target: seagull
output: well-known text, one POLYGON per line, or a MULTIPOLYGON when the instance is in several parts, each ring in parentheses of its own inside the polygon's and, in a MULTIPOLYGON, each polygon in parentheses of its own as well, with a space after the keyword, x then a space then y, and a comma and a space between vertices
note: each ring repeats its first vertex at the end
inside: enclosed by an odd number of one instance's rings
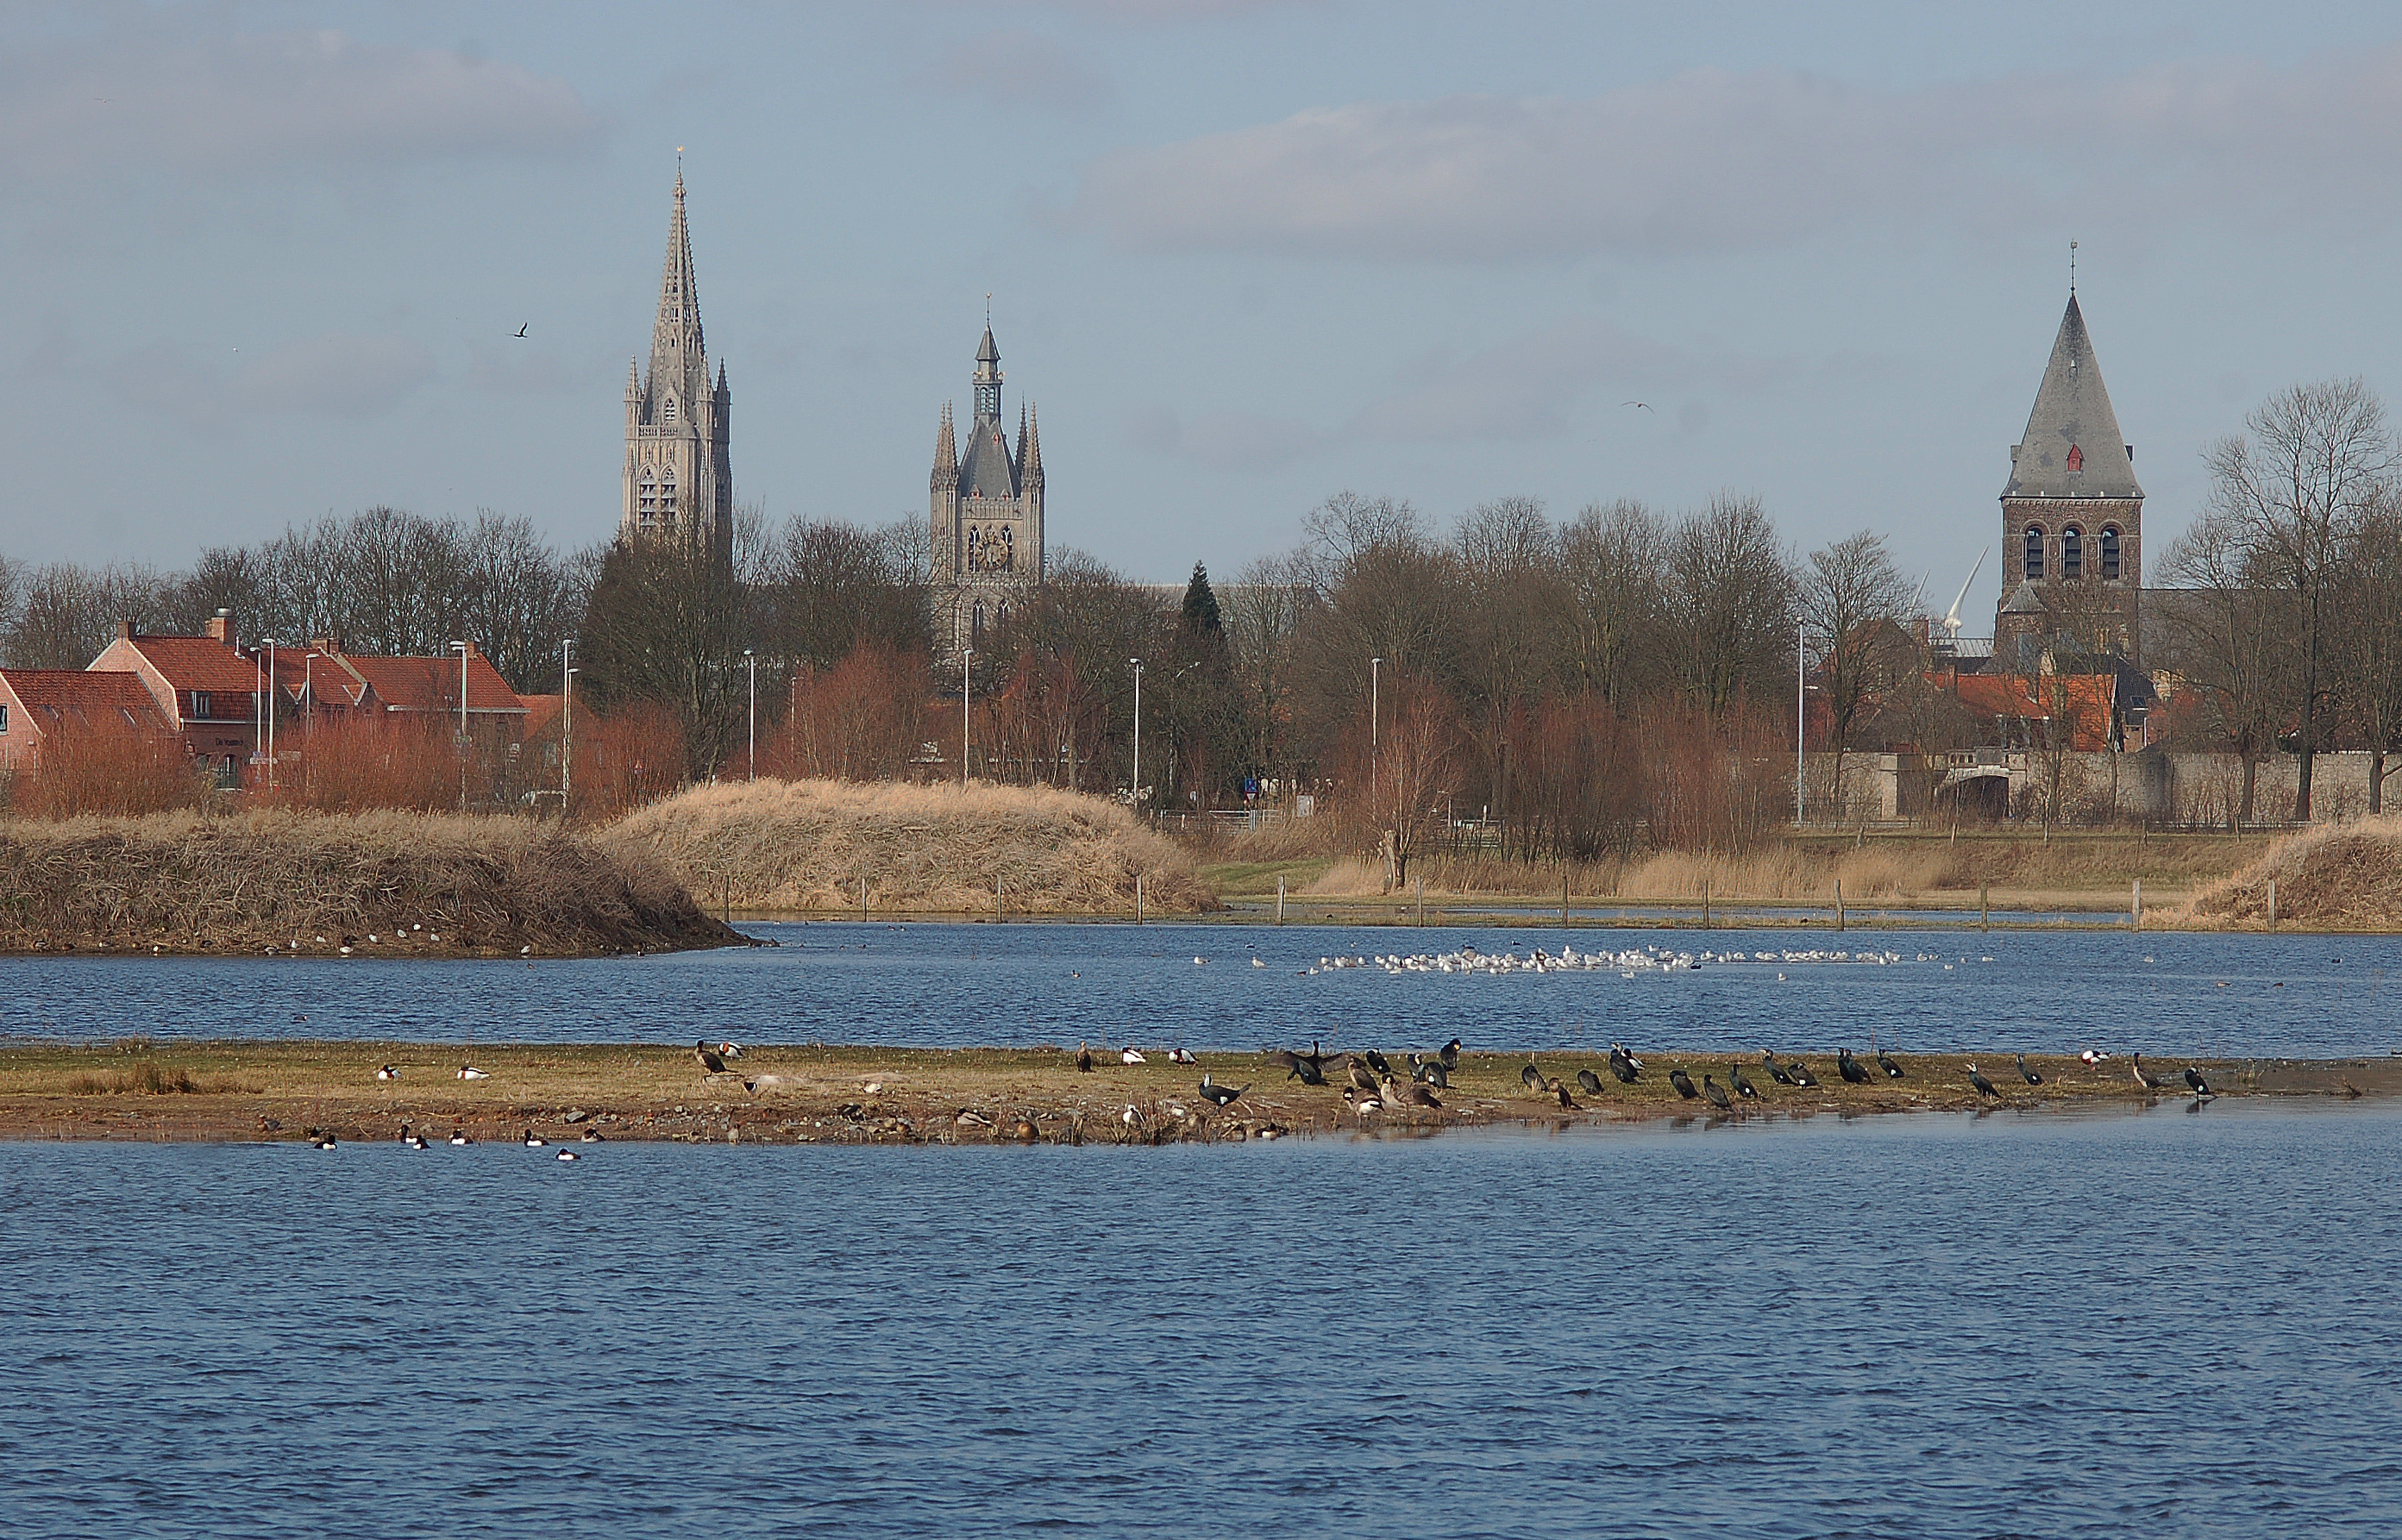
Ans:
POLYGON ((1257 969, 1264 969, 1267 965, 1259 957, 1255 956, 1250 958, 1250 967, 1257 969))
POLYGON ((527 338, 529 323, 521 323, 520 327, 514 337, 520 339, 527 338))
POLYGON ((1122 1063, 1129 1066, 1148 1063, 1146 1056, 1130 1044, 1121 1052, 1122 1063))
POLYGON ((726 1067, 723 1057, 717 1052, 710 1049, 704 1041, 697 1041, 693 1052, 696 1061, 704 1070, 705 1074, 723 1074, 726 1067))
POLYGON ((462 1066, 459 1071, 457 1078, 462 1080, 478 1080, 490 1078, 489 1073, 472 1066, 462 1066))
POLYGON ((1623 406, 1637 408, 1656 413, 1656 409, 1648 403, 1637 400, 1629 400, 1622 403, 1623 406))
POLYGON ((1999 1099, 1999 1093, 1993 1083, 1978 1070, 1974 1063, 1967 1065, 1968 1078, 1972 1086, 1982 1098, 1999 1099))

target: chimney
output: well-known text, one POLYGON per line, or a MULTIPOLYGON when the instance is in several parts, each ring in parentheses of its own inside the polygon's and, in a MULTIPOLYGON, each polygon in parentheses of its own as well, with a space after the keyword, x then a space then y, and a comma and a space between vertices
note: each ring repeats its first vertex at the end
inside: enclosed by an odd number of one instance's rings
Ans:
POLYGON ((120 620, 117 625, 117 639, 130 641, 134 634, 130 620, 120 620))
POLYGON ((207 624, 206 630, 208 637, 230 648, 235 646, 236 637, 234 626, 229 609, 220 607, 207 624))

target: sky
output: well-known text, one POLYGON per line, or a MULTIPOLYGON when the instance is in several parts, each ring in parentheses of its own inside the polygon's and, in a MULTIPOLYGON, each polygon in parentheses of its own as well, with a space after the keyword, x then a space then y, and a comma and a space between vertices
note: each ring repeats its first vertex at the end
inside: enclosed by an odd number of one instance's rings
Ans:
MULTIPOLYGON (((921 518, 940 405, 962 407, 988 295, 1009 398, 1040 410, 1050 536, 1146 581, 1178 582, 1198 559, 1222 577, 1295 543, 1301 515, 1337 490, 1407 499, 1440 526, 1484 500, 1530 494, 1558 517, 1622 497, 1677 513, 1728 488, 1761 497, 1798 552, 1877 529, 1940 613, 1998 531, 1998 497, 2066 299, 2068 242, 2099 360, 2147 492, 2146 548, 2155 557, 2205 496, 2202 453, 2273 390, 2353 374, 2402 402, 2395 245, 2402 212, 2402 14, 2384 5, 1855 5, 1357 4, 1340 0, 884 0, 883 4, 14 3, 0 11, 0 403, 16 430, 0 512, 0 556, 163 565, 381 502, 428 515, 520 514, 565 547, 606 539, 617 520, 626 365, 647 348, 680 145, 707 340, 730 378, 735 496, 773 517, 921 518)), ((1962 613, 1990 619, 1997 563, 1988 555, 1962 613)))

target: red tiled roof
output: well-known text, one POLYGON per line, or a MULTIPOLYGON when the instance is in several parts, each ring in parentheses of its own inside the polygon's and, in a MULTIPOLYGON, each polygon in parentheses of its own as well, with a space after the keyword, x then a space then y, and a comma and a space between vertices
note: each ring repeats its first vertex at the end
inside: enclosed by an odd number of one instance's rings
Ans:
POLYGON ((167 734, 173 726, 159 714, 156 702, 137 676, 129 672, 0 668, 0 679, 27 712, 39 713, 34 726, 45 731, 67 715, 82 725, 114 727, 134 726, 167 734))
MULTIPOLYGON (((456 657, 401 656, 379 657, 342 654, 342 662, 368 683, 389 709, 456 711, 459 708, 460 666, 456 657)), ((525 708, 486 657, 479 653, 471 654, 467 669, 468 710, 518 712, 525 708)))
POLYGON ((262 670, 250 658, 221 642, 208 637, 136 635, 130 639, 130 645, 156 669, 173 689, 252 694, 260 688, 262 670))
POLYGON ((519 700, 527 708, 528 715, 523 726, 524 737, 534 738, 552 729, 559 721, 565 697, 557 692, 544 694, 519 695, 519 700))
POLYGON ((1962 704, 1980 716, 2043 721, 2058 713, 2068 718, 2071 748, 2081 752, 2107 749, 2116 680, 2110 674, 2042 676, 2032 681, 2019 675, 1978 673, 1959 675, 1954 685, 1947 676, 1943 681, 1954 690, 1962 704))

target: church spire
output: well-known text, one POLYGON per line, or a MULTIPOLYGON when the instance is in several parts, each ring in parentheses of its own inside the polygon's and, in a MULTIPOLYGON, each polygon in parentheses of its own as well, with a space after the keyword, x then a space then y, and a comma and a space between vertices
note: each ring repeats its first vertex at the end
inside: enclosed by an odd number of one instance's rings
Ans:
POLYGON ((2132 450, 2123 438, 2101 375, 2078 297, 2071 293, 2022 442, 2013 451, 2012 472, 2004 497, 2142 498, 2143 493, 2133 472, 2132 450))
MULTIPOLYGON (((656 401, 666 392, 688 403, 710 389, 704 342, 686 217, 684 186, 680 165, 673 188, 671 216, 664 262, 651 362, 650 392, 656 401)), ((689 413, 689 404, 678 415, 689 413)))
POLYGON ((1002 375, 999 367, 1000 355, 987 320, 976 358, 973 379, 976 421, 999 425, 1001 418, 1002 375))
POLYGON ((952 409, 947 400, 942 406, 932 478, 932 488, 938 491, 956 486, 959 478, 959 469, 954 433, 952 409))
POLYGON ((1042 482, 1042 459, 1039 439, 1039 413, 1029 405, 1028 408, 1028 421, 1025 443, 1021 452, 1021 478, 1027 486, 1039 488, 1042 482))

